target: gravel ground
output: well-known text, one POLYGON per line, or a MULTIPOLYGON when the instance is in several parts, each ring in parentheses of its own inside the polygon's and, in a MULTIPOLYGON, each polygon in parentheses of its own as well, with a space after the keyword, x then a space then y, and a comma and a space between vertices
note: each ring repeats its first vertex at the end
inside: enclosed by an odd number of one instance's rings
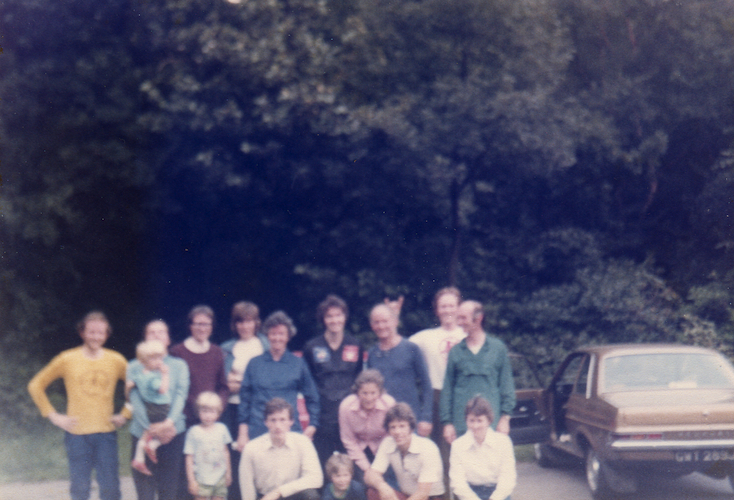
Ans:
MULTIPOLYGON (((587 500, 591 498, 582 468, 576 467, 553 469, 542 469, 534 463, 517 463, 518 483, 512 495, 512 500, 587 500)), ((630 496, 630 500, 732 500, 731 488, 727 479, 716 480, 697 474, 675 480, 653 481, 641 488, 637 495, 630 496)), ((0 500, 69 500, 68 481, 55 481, 42 483, 16 483, 0 485, 0 500)), ((131 477, 123 477, 121 481, 122 487, 122 500, 137 500, 131 477)), ((99 500, 95 484, 90 500, 99 500)))
MULTIPOLYGON (((13 483, 0 485, 0 500, 69 500, 69 481, 48 481, 50 482, 32 483, 13 483)), ((136 500, 136 495, 131 477, 121 477, 122 500, 136 500)), ((97 485, 93 481, 92 492, 90 500, 99 500, 97 485)))

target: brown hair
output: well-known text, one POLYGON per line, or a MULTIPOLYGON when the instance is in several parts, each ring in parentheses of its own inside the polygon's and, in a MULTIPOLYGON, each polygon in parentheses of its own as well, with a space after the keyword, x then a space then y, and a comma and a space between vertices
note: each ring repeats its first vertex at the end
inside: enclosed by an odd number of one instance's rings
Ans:
POLYGON ((252 302, 246 301, 241 301, 234 304, 232 308, 231 315, 230 327, 235 336, 237 335, 236 324, 238 322, 246 320, 255 320, 255 329, 256 333, 260 329, 261 323, 258 306, 252 302))
POLYGON ((458 288, 453 286, 450 286, 439 289, 434 296, 432 304, 434 312, 438 311, 437 310, 438 302, 441 297, 445 295, 454 295, 457 299, 457 305, 461 303, 462 299, 461 293, 458 288))
POLYGON ((88 322, 93 321, 99 321, 107 323, 106 333, 108 338, 112 333, 112 329, 108 319, 104 313, 100 311, 91 311, 84 316, 76 325, 77 331, 81 336, 84 331, 88 322))
POLYGON ((410 406, 404 402, 398 402, 386 412, 384 424, 384 428, 389 431, 389 425, 394 421, 405 421, 409 423, 411 430, 415 430, 417 423, 415 415, 410 406))
POLYGON ((264 419, 266 419, 272 414, 277 413, 284 410, 288 410, 290 420, 294 420, 294 411, 292 406, 289 402, 284 399, 279 397, 275 397, 268 401, 265 406, 264 415, 264 419))
POLYGON ((322 323, 327 312, 331 308, 339 308, 344 314, 347 319, 349 315, 349 309, 347 303, 340 297, 333 294, 329 294, 317 307, 316 313, 317 319, 322 323))
POLYGON ((467 403, 465 410, 465 420, 470 416, 468 415, 476 416, 480 416, 484 415, 488 418, 490 425, 493 421, 494 417, 491 405, 486 399, 478 395, 471 398, 467 403))
POLYGON ((297 330, 290 317, 284 311, 276 311, 269 315, 263 323, 263 329, 267 336, 267 332, 274 327, 281 325, 285 325, 288 331, 289 339, 295 337, 297 330))
POLYGON ((212 326, 214 326, 215 318, 214 312, 212 308, 206 305, 198 305, 193 307, 188 314, 189 324, 193 322, 195 316, 202 314, 208 316, 212 322, 212 326))
POLYGON ((354 393, 357 393, 363 385, 370 383, 376 384, 378 388, 381 393, 384 392, 384 378, 378 370, 374 369, 366 369, 357 376, 352 387, 354 393))
POLYGON ((351 459, 345 453, 334 452, 325 463, 325 469, 326 475, 330 478, 337 473, 338 473, 341 468, 345 468, 348 470, 349 474, 353 476, 354 470, 354 465, 351 459))

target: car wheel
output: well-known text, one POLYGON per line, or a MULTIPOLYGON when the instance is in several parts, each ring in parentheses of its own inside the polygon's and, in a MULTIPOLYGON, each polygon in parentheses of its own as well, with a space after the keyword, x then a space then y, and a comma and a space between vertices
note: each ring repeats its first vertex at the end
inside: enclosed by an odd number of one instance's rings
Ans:
POLYGON ((534 446, 534 454, 537 462, 540 467, 545 468, 551 468, 557 466, 557 461, 554 456, 551 448, 549 444, 545 443, 536 443, 534 446))
POLYGON ((588 485, 595 500, 610 500, 616 498, 614 492, 610 486, 606 476, 606 465, 603 461, 599 459, 595 451, 590 446, 586 452, 585 468, 586 476, 588 485))

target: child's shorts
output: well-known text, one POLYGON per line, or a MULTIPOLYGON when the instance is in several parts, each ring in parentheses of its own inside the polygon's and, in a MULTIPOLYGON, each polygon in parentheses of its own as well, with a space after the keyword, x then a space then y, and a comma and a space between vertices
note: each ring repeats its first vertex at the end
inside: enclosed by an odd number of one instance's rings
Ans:
POLYGON ((227 493, 228 495, 225 479, 223 476, 222 479, 215 485, 208 485, 198 484, 198 494, 197 496, 210 498, 213 497, 218 497, 227 498, 227 493))

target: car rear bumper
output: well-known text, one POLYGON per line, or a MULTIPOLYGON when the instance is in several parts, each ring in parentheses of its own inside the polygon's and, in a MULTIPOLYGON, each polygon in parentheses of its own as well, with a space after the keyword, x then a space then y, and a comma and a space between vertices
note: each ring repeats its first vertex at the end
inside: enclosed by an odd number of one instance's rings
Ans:
POLYGON ((667 471, 673 474, 683 474, 698 471, 706 471, 718 468, 734 474, 734 440, 727 440, 658 441, 654 443, 648 442, 615 442, 611 444, 605 457, 610 463, 627 470, 639 472, 649 470, 667 471))
POLYGON ((619 452, 630 451, 661 451, 665 450, 672 451, 709 450, 730 450, 734 449, 734 439, 717 440, 688 440, 684 441, 678 440, 660 440, 656 441, 644 440, 640 441, 628 440, 624 440, 614 441, 611 445, 611 449, 619 452))

